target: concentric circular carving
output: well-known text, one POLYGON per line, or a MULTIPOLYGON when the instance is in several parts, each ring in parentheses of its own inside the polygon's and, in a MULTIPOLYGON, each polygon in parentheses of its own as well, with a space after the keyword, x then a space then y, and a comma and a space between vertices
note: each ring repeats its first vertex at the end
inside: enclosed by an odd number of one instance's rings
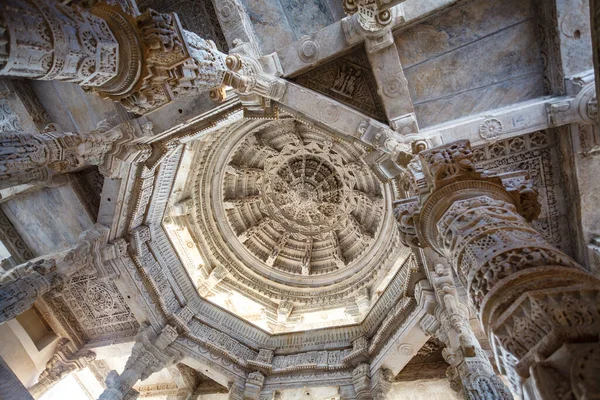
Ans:
POLYGON ((254 121, 210 137, 213 141, 197 152, 197 158, 194 162, 196 178, 193 199, 195 211, 194 231, 206 246, 207 262, 224 268, 228 273, 228 282, 239 282, 239 290, 254 290, 268 297, 308 303, 317 301, 342 302, 344 297, 367 285, 395 262, 394 252, 399 251, 397 232, 391 213, 390 187, 376 176, 363 159, 367 152, 363 147, 314 129, 293 119, 282 119, 275 121, 254 121))
POLYGON ((289 230, 299 233, 311 235, 332 230, 353 210, 353 203, 350 198, 352 194, 351 187, 354 183, 354 177, 344 172, 346 167, 314 143, 307 146, 298 147, 294 145, 287 145, 277 157, 272 157, 267 160, 265 166, 265 194, 264 198, 270 215, 289 230))

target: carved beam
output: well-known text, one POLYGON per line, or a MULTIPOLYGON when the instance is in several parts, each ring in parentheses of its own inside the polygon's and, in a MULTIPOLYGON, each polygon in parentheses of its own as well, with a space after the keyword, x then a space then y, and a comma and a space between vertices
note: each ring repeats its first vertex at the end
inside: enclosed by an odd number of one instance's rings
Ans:
MULTIPOLYGON (((358 34, 353 27, 357 25, 350 21, 358 19, 358 14, 345 18, 295 42, 277 52, 284 76, 289 77, 298 75, 317 65, 330 60, 346 52, 364 41, 364 37, 358 34)), ((391 30, 413 24, 436 12, 440 11, 455 4, 458 0, 435 0, 426 2, 414 1, 394 6, 392 10, 395 15, 387 25, 391 30)))
POLYGON ((0 132, 0 189, 28 183, 49 183, 55 176, 80 169, 92 165, 102 165, 105 160, 105 156, 111 149, 114 142, 121 138, 122 134, 119 129, 102 128, 88 133, 54 132, 47 132, 40 134, 35 134, 19 132, 0 132))
POLYGON ((468 117, 424 129, 419 133, 418 138, 425 140, 434 146, 459 140, 470 140, 472 147, 498 140, 506 139, 537 131, 570 124, 591 124, 596 117, 595 92, 593 85, 587 85, 575 96, 543 98, 515 104, 515 105, 495 110, 490 110, 482 114, 468 117))

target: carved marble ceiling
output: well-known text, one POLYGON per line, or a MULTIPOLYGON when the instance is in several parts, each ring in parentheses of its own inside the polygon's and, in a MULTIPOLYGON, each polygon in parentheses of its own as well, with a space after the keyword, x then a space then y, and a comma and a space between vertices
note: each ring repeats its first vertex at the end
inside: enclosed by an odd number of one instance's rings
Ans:
MULTIPOLYGON (((344 140, 290 118, 275 121, 243 121, 188 147, 188 162, 182 162, 177 180, 186 180, 180 192, 174 192, 171 204, 182 198, 190 209, 182 216, 166 218, 167 229, 201 295, 210 299, 217 294, 240 294, 256 302, 257 307, 241 316, 256 321, 263 312, 284 323, 289 315, 296 325, 309 322, 311 313, 330 310, 321 326, 355 323, 362 318, 376 299, 368 293, 379 293, 409 253, 400 245, 397 231, 394 227, 391 206, 394 194, 390 182, 379 178, 363 160, 368 151, 363 145, 344 140), (359 291, 363 299, 360 308, 356 302, 359 291)), ((230 311, 237 312, 236 307, 229 307, 230 311)))

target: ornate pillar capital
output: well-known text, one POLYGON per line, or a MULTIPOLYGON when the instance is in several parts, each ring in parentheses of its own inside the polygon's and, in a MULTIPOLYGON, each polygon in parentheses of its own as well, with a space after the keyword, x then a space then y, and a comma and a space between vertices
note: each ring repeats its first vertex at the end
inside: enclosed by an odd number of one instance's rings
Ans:
MULTIPOLYGON (((461 141, 420 152, 418 161, 410 164, 412 187, 416 197, 396 203, 396 213, 402 238, 406 244, 432 248, 449 260, 459 278, 466 287, 468 295, 489 338, 496 351, 501 369, 507 373, 515 389, 520 395, 532 369, 540 367, 535 363, 548 357, 566 343, 597 343, 600 330, 600 281, 565 254, 547 242, 528 222, 537 217, 540 211, 536 192, 524 173, 493 174, 476 169, 468 141, 461 141)), ((439 311, 447 314, 440 322, 452 331, 455 327, 453 317, 460 317, 460 312, 453 313, 447 304, 439 311)), ((450 291, 438 289, 438 299, 442 305, 450 291)), ((547 382, 532 384, 530 379, 529 383, 538 389, 547 382)), ((567 380, 569 373, 567 368, 561 372, 567 380)), ((591 390, 589 385, 583 392, 591 390)))
POLYGON ((56 131, 37 134, 10 131, 0 132, 0 187, 4 188, 27 183, 49 183, 53 176, 74 171, 92 165, 102 165, 105 161, 105 156, 111 151, 114 142, 121 138, 122 130, 101 126, 96 130, 85 133, 61 132, 56 131))
POLYGON ((69 277, 79 271, 85 270, 89 273, 97 272, 101 274, 104 270, 101 252, 101 247, 107 243, 109 229, 97 223, 93 229, 83 232, 80 236, 78 245, 69 251, 63 256, 50 257, 21 265, 14 268, 0 278, 0 323, 13 318, 31 307, 37 298, 55 289, 60 290, 69 283, 69 277))
POLYGON ((91 351, 78 349, 66 338, 61 338, 58 343, 55 352, 46 365, 45 369, 40 375, 36 384, 29 389, 30 392, 36 399, 40 397, 67 375, 75 371, 83 369, 92 361, 96 358, 96 354, 91 351))
POLYGON ((418 196, 396 202, 395 212, 406 244, 432 248, 439 252, 443 250, 443 243, 439 243, 438 222, 456 201, 487 197, 492 200, 505 202, 507 206, 513 209, 527 221, 532 221, 539 215, 540 207, 537 198, 537 192, 525 172, 521 171, 501 174, 487 173, 475 166, 469 141, 464 140, 423 151, 410 163, 407 177, 411 182, 412 189, 418 196))
POLYGON ((106 379, 106 383, 107 389, 100 395, 99 400, 118 400, 135 399, 140 394, 132 388, 138 380, 144 380, 154 373, 159 371, 177 362, 181 356, 179 352, 172 348, 171 344, 176 340, 179 334, 174 326, 166 325, 158 334, 150 325, 144 325, 140 329, 136 338, 136 342, 132 350, 132 353, 127 362, 123 371, 120 375, 115 371, 111 371, 106 379))
POLYGON ((243 395, 243 400, 259 400, 260 392, 264 384, 265 377, 260 371, 256 371, 248 374, 246 380, 245 387, 243 395))
POLYGON ((0 48, 0 75, 49 80, 57 79, 79 84, 105 98, 120 102, 128 111, 139 114, 149 113, 181 97, 211 91, 216 101, 223 97, 223 85, 231 85, 242 97, 245 108, 252 112, 271 108, 270 99, 282 97, 285 86, 282 81, 263 73, 256 59, 246 56, 244 63, 258 68, 243 68, 236 70, 237 65, 223 53, 218 51, 215 44, 183 29, 175 13, 160 13, 150 9, 140 14, 135 5, 129 2, 97 1, 89 8, 63 4, 49 0, 8 0, 0 3, 0 29, 2 40, 12 45, 0 48))

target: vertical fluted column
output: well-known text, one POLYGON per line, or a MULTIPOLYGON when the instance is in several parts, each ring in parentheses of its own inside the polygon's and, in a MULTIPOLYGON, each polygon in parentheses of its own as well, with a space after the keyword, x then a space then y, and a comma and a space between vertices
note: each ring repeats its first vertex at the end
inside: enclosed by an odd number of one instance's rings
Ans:
POLYGON ((447 345, 443 352, 444 359, 450 364, 447 374, 451 382, 451 386, 458 391, 462 391, 465 397, 470 400, 485 400, 489 399, 502 400, 509 400, 513 398, 509 390, 495 373, 489 359, 481 347, 469 323, 469 311, 466 305, 460 302, 450 269, 443 265, 439 264, 435 266, 435 271, 430 271, 430 280, 434 288, 438 304, 435 311, 437 319, 441 322, 436 336, 447 345))
POLYGON ((58 260, 50 258, 30 262, 12 269, 0 279, 0 323, 14 318, 31 307, 38 298, 52 290, 59 289, 67 283, 69 277, 79 271, 83 270, 96 271, 101 260, 99 249, 107 241, 108 229, 98 224, 95 228, 82 233, 79 244, 58 260))
POLYGON ((91 165, 99 165, 103 163, 105 154, 110 150, 113 142, 121 137, 121 131, 117 129, 101 129, 87 133, 55 132, 48 132, 40 134, 34 134, 18 132, 0 132, 0 188, 4 188, 27 183, 47 183, 56 175, 76 170, 91 165))
POLYGON ((133 387, 137 381, 146 379, 151 375, 175 363, 178 359, 180 355, 176 350, 172 349, 171 344, 178 338, 178 332, 172 325, 166 325, 158 335, 151 326, 145 326, 141 327, 131 354, 127 362, 123 371, 120 375, 114 370, 110 372, 106 379, 106 383, 107 389, 100 395, 99 400, 125 400, 137 398, 139 394, 133 387))
POLYGON ((432 248, 449 260, 465 287, 494 349, 501 370, 506 373, 515 390, 528 399, 556 399, 559 392, 570 391, 578 400, 597 392, 598 380, 592 377, 594 368, 600 368, 599 346, 600 322, 600 281, 566 255, 546 241, 528 222, 537 217, 540 211, 536 192, 523 173, 488 174, 475 168, 469 142, 461 141, 422 152, 419 156, 422 172, 414 175, 413 185, 420 197, 397 202, 396 213, 405 243, 432 248))

